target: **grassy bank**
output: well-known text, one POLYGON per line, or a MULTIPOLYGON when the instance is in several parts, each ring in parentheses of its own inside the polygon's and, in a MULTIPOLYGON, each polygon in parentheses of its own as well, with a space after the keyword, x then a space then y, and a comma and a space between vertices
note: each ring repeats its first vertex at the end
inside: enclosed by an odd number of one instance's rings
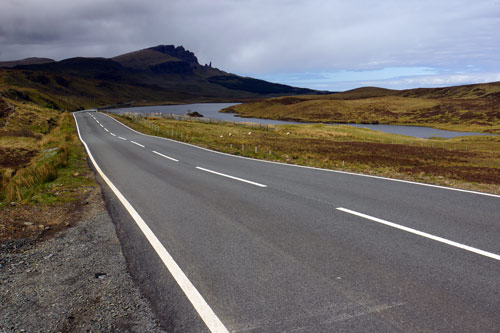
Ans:
POLYGON ((203 123, 198 121, 183 121, 150 117, 143 119, 139 118, 114 116, 131 127, 142 132, 161 136, 232 154, 288 163, 355 172, 476 190, 500 194, 500 137, 466 137, 450 139, 421 139, 384 133, 361 128, 317 124, 311 125, 281 125, 261 127, 251 125, 226 123, 216 124, 203 123))
POLYGON ((33 104, 24 104, 9 100, 9 104, 15 107, 13 111, 3 117, 4 124, 0 129, 0 209, 2 213, 0 219, 0 238, 13 238, 37 236, 40 232, 57 229, 64 215, 75 211, 80 201, 84 198, 88 187, 96 185, 86 159, 86 155, 75 133, 74 121, 71 113, 63 112, 37 106, 33 104))
POLYGON ((474 131, 494 133, 500 133, 500 84, 496 83, 436 89, 417 89, 398 91, 375 88, 362 88, 347 92, 328 95, 282 97, 263 100, 229 107, 223 111, 237 113, 243 117, 250 117, 307 122, 389 124, 421 126, 427 126, 442 129, 462 131, 474 131))

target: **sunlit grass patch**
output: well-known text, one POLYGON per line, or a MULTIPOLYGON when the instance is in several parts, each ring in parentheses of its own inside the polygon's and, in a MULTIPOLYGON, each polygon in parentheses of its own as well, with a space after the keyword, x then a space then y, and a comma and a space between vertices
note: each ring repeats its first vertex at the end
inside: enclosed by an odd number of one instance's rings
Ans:
POLYGON ((465 137, 450 139, 423 139, 385 133, 368 129, 341 125, 329 125, 315 124, 259 126, 247 124, 219 123, 207 123, 194 120, 178 120, 150 117, 144 118, 115 116, 135 129, 150 134, 157 135, 236 155, 302 165, 355 172, 479 190, 500 193, 500 137, 465 137))

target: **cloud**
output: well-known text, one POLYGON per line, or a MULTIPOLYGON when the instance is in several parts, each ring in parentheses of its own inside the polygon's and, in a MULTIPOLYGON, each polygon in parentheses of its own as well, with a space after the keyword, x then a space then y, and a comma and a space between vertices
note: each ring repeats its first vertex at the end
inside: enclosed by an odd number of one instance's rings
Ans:
POLYGON ((3 0, 0 16, 0 60, 8 60, 34 56, 52 57, 58 59, 76 56, 110 56, 164 43, 183 45, 195 53, 203 64, 210 62, 222 69, 244 75, 258 76, 288 73, 322 73, 344 71, 368 71, 392 68, 432 68, 444 71, 459 72, 471 64, 483 72, 500 73, 498 58, 500 54, 500 5, 499 1, 479 0, 472 3, 468 0, 427 0, 411 1, 389 0, 272 0, 185 0, 181 1, 167 0, 140 1, 136 0, 85 0, 73 1, 51 0, 50 4, 40 0, 3 0))
POLYGON ((337 73, 323 73, 322 77, 312 78, 308 78, 309 74, 306 74, 304 78, 299 74, 288 75, 284 74, 277 77, 270 75, 259 78, 275 82, 280 82, 288 85, 305 87, 313 89, 333 91, 344 91, 360 87, 373 86, 394 89, 407 89, 425 87, 441 87, 459 85, 500 81, 500 71, 495 73, 454 73, 450 74, 435 72, 433 74, 431 69, 426 69, 418 75, 412 67, 413 76, 399 76, 395 73, 402 69, 406 73, 406 69, 396 68, 390 68, 385 70, 349 72, 337 73), (382 76, 385 71, 387 74, 394 73, 394 75, 382 76), (428 70, 428 74, 424 73, 428 70))
MULTIPOLYGON (((482 83, 500 81, 500 72, 495 73, 462 74, 437 75, 431 76, 411 77, 393 80, 377 81, 376 83, 387 88, 395 88, 399 89, 421 87, 440 87, 456 85, 461 85, 477 83, 482 83)), ((374 82, 359 82, 363 85, 373 85, 374 82)))

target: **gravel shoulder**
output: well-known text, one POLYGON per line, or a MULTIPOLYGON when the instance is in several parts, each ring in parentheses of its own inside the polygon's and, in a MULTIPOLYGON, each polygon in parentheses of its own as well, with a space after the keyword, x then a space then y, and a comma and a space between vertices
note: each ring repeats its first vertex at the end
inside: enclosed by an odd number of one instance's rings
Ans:
POLYGON ((0 249, 0 332, 61 332, 104 331, 163 332, 149 305, 130 276, 113 223, 105 207, 99 186, 87 198, 88 203, 78 223, 70 221, 72 226, 56 234, 48 240, 35 242, 27 240, 3 240, 0 249))

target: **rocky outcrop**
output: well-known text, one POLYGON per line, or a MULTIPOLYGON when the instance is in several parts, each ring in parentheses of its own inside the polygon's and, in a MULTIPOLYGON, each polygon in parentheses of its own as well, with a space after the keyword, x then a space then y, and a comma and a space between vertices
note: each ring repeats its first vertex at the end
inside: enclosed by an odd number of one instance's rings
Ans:
POLYGON ((175 47, 174 45, 159 45, 154 47, 150 48, 151 49, 177 58, 191 64, 199 64, 197 59, 194 53, 184 49, 184 47, 182 46, 175 47))

